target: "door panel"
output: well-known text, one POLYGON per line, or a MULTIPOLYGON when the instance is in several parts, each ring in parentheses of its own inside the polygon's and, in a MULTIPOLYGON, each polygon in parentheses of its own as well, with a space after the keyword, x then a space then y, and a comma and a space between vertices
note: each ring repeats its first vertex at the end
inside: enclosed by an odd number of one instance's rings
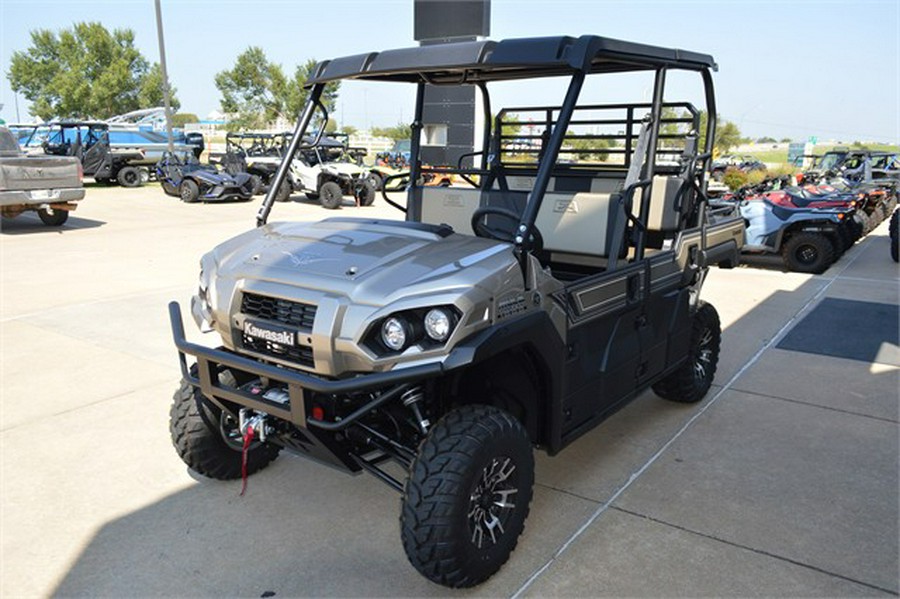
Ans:
POLYGON ((611 273, 602 273, 572 285, 566 289, 570 315, 569 342, 569 354, 566 365, 563 435, 588 421, 599 418, 615 410, 620 402, 628 397, 633 390, 641 360, 640 336, 634 333, 642 315, 642 300, 647 290, 645 265, 628 265, 611 273))

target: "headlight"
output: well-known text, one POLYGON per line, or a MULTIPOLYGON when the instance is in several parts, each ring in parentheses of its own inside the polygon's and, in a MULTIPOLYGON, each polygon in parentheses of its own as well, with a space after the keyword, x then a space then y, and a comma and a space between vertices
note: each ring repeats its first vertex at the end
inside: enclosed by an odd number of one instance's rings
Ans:
POLYGON ((433 308, 425 314, 424 323, 425 333, 433 340, 439 342, 445 342, 449 336, 451 329, 451 316, 443 308, 433 308))
POLYGON ((461 317, 459 311, 451 304, 431 307, 415 308, 393 313, 381 320, 374 322, 363 337, 363 344, 377 355, 397 353, 413 348, 423 351, 440 347, 450 339, 461 317))
POLYGON ((381 328, 381 339, 385 346, 394 351, 401 351, 406 345, 409 335, 409 326, 405 321, 398 317, 391 317, 385 320, 381 328))

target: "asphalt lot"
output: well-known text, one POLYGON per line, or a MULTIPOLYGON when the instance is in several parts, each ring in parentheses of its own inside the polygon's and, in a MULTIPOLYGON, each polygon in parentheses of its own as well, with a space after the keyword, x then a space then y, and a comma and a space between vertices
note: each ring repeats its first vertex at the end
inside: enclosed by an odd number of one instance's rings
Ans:
MULTIPOLYGON (((508 564, 491 581, 471 591, 453 592, 425 581, 406 561, 398 533, 399 498, 391 489, 367 476, 350 477, 287 453, 251 480, 247 496, 239 497, 240 484, 205 480, 188 471, 169 444, 168 411, 179 374, 165 307, 172 298, 186 305, 196 285, 199 257, 218 242, 252 227, 259 202, 185 205, 151 186, 134 190, 94 186, 63 229, 47 228, 33 214, 3 221, 0 236, 0 486, 0 594, 4 596, 362 596, 877 596, 898 594, 898 394, 900 351, 895 342, 899 271, 888 255, 886 221, 820 277, 785 272, 775 261, 711 272, 703 294, 719 311, 725 331, 715 387, 700 405, 674 405, 647 393, 553 459, 539 453, 535 495, 524 536, 508 564), (842 347, 851 341, 862 348, 855 359, 822 354, 827 345, 842 347), (839 300, 858 302, 840 323, 827 316, 839 300), (873 306, 888 307, 885 320, 852 320, 873 306)), ((316 219, 335 214, 299 199, 276 207, 270 220, 316 219)), ((400 213, 378 201, 370 208, 345 207, 339 214, 398 218, 400 213)), ((190 338, 214 344, 198 333, 185 315, 190 338)))

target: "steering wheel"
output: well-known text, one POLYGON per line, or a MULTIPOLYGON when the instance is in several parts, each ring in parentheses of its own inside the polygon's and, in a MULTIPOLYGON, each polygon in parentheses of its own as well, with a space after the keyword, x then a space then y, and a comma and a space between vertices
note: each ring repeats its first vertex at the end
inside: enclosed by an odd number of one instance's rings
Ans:
MULTIPOLYGON (((501 229, 490 227, 484 222, 484 217, 491 214, 503 217, 512 221, 517 225, 520 221, 521 217, 518 213, 510 209, 496 206, 483 206, 475 210, 471 219, 471 226, 477 236, 511 243, 515 242, 515 233, 501 229)), ((533 224, 530 234, 523 244, 523 246, 536 252, 540 252, 543 248, 543 238, 538 229, 533 224)))

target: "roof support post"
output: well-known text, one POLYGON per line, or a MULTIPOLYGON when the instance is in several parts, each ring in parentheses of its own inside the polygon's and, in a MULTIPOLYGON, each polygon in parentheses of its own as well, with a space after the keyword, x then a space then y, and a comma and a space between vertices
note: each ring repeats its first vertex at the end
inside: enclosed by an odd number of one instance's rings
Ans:
MULTIPOLYGON (((644 173, 638 178, 642 180, 652 179, 655 170, 655 166, 661 116, 663 104, 666 75, 666 67, 661 67, 656 70, 651 111, 650 136, 644 163, 644 173)), ((652 194, 653 182, 649 186, 642 190, 642 198, 639 221, 645 225, 648 221, 652 194)), ((638 226, 635 253, 635 260, 643 260, 646 243, 646 230, 638 226)))
MULTIPOLYGON (((712 75, 708 69, 703 69, 701 73, 704 84, 706 102, 707 106, 707 128, 703 153, 712 153, 714 145, 714 141, 717 124, 717 110, 712 75)), ((698 131, 698 136, 704 133, 698 131)))
MULTIPOLYGON (((257 226, 262 226, 266 223, 279 189, 286 180, 293 159, 305 133, 311 121, 316 107, 319 103, 321 95, 325 86, 323 82, 314 85, 295 129, 290 143, 284 155, 264 200, 257 214, 257 226)), ((321 128, 325 127, 326 123, 322 122, 321 128)))
POLYGON ((423 111, 424 107, 425 85, 425 81, 420 81, 417 85, 415 110, 413 122, 411 126, 410 155, 410 179, 407 188, 407 214, 418 213, 418 210, 410 211, 409 207, 413 205, 416 186, 421 174, 421 160, 420 153, 423 111))
MULTIPOLYGON (((492 121, 490 95, 486 84, 482 82, 477 84, 478 89, 480 90, 482 95, 483 122, 483 133, 481 163, 481 170, 487 170, 488 166, 488 156, 490 152, 489 144, 490 145, 492 121)), ((501 134, 498 129, 497 135, 501 134)))
POLYGON ((552 174, 552 170, 558 159, 558 155, 585 79, 585 72, 579 70, 574 73, 569 85, 563 104, 538 168, 533 189, 529 194, 524 214, 515 234, 515 243, 519 254, 535 222, 552 174))

